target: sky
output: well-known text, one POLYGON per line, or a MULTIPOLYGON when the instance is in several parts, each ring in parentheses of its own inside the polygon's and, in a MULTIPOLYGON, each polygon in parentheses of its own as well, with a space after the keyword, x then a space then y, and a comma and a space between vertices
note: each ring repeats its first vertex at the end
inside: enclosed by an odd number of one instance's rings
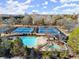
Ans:
POLYGON ((79 14, 79 0, 0 0, 0 14, 30 14, 34 12, 36 13, 43 14, 79 14))

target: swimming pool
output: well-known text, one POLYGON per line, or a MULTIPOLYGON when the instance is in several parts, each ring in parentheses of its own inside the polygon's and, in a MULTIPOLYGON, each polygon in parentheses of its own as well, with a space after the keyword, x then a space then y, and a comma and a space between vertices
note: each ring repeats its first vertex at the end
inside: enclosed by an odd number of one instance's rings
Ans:
POLYGON ((12 32, 17 33, 27 34, 26 33, 28 34, 32 32, 33 30, 33 28, 23 27, 19 27, 17 28, 12 32))
POLYGON ((40 27, 38 31, 38 33, 49 33, 55 35, 61 34, 60 33, 60 32, 57 28, 53 27, 47 27, 49 28, 41 27, 40 27))
POLYGON ((23 37, 19 37, 22 39, 24 46, 31 47, 35 47, 37 44, 37 40, 35 36, 21 36, 23 37))

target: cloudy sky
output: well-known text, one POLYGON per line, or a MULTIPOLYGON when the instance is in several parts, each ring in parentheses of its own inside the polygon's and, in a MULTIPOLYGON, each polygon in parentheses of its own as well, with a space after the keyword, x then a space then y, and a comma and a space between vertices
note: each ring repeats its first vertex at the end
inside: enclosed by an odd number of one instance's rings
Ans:
POLYGON ((79 14, 79 0, 0 0, 0 14, 22 14, 36 12, 42 14, 71 14, 76 13, 74 14, 79 14))

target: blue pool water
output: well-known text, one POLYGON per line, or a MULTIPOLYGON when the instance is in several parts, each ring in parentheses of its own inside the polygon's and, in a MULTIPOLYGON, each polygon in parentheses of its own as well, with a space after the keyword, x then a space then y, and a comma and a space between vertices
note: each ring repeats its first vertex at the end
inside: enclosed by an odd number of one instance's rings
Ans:
POLYGON ((37 40, 35 36, 28 36, 24 37, 25 36, 19 38, 21 38, 22 39, 24 46, 33 47, 37 45, 37 40))
POLYGON ((32 32, 33 30, 33 28, 30 28, 20 27, 18 28, 17 28, 12 32, 17 33, 24 33, 22 34, 26 33, 27 33, 27 34, 32 32))
POLYGON ((55 35, 61 34, 60 33, 60 32, 57 28, 53 27, 43 28, 45 27, 40 27, 38 31, 40 33, 49 33, 55 35))

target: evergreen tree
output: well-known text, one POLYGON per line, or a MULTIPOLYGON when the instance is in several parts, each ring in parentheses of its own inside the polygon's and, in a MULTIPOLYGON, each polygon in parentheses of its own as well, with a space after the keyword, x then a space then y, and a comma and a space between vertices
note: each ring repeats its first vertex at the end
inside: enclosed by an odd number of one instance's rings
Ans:
POLYGON ((68 43, 67 41, 68 44, 74 52, 79 52, 79 28, 77 28, 70 33, 68 43))

